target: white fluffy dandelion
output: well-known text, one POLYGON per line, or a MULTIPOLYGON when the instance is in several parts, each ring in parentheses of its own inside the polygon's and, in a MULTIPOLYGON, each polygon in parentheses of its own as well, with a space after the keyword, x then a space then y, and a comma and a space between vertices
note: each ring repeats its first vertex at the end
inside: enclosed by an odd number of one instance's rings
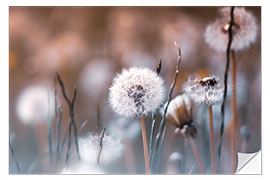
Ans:
POLYGON ((212 105, 221 101, 223 96, 224 86, 223 88, 223 83, 220 82, 218 78, 214 77, 206 77, 202 79, 189 79, 184 85, 184 90, 191 99, 196 103, 201 104, 203 103, 208 105, 212 105))
MULTIPOLYGON (((124 146, 119 139, 116 139, 111 136, 109 136, 105 134, 103 140, 103 145, 100 157, 100 164, 108 164, 118 159, 122 156, 124 150, 124 146)), ((97 162, 98 156, 100 149, 100 137, 99 135, 89 134, 87 137, 83 138, 79 138, 79 146, 80 150, 81 158, 85 161, 92 164, 96 164, 97 162)))
MULTIPOLYGON (((231 49, 237 51, 242 50, 247 48, 253 43, 256 41, 257 32, 258 30, 258 26, 256 20, 256 19, 253 14, 242 7, 236 7, 234 10, 234 23, 232 27, 233 36, 233 40, 231 45, 231 49)), ((218 51, 225 51, 227 47, 228 37, 228 30, 231 18, 230 15, 230 10, 232 10, 228 7, 226 7, 221 9, 220 14, 221 12, 221 18, 212 23, 207 26, 204 36, 206 43, 212 48, 217 50, 218 51)))
POLYGON ((165 92, 163 79, 160 77, 153 71, 147 68, 138 68, 134 67, 129 69, 124 69, 121 74, 118 74, 114 80, 112 85, 110 89, 109 102, 114 111, 121 116, 128 117, 146 115, 146 114, 154 111, 159 108, 165 96, 165 92))
POLYGON ((43 86, 31 86, 23 90, 18 98, 17 103, 17 114, 19 118, 23 123, 27 124, 32 123, 30 124, 42 123, 47 122, 49 114, 51 116, 54 111, 54 99, 53 90, 47 87, 43 86))

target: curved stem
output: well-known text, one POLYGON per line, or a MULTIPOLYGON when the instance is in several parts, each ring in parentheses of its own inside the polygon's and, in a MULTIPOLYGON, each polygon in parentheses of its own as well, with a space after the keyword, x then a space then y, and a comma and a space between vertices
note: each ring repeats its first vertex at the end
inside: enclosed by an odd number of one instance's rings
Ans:
POLYGON ((212 107, 210 104, 208 107, 209 118, 209 122, 210 138, 210 147, 211 161, 211 165, 212 173, 214 174, 216 173, 215 166, 215 157, 214 142, 214 137, 213 122, 213 118, 212 107))
POLYGON ((233 50, 231 52, 231 57, 232 67, 231 71, 232 75, 233 90, 232 97, 232 110, 233 120, 232 118, 233 124, 231 134, 232 141, 231 142, 232 160, 232 173, 234 173, 236 168, 236 159, 235 155, 236 141, 236 134, 237 114, 236 96, 236 67, 235 54, 233 50))
POLYGON ((145 171, 148 175, 150 172, 149 158, 148 151, 147 138, 146 134, 146 130, 144 121, 144 117, 142 116, 140 116, 140 118, 142 130, 143 145, 144 151, 145 167, 145 171))
POLYGON ((200 158, 197 147, 192 137, 188 137, 188 140, 191 146, 193 151, 199 167, 201 173, 204 174, 205 172, 201 161, 200 158))

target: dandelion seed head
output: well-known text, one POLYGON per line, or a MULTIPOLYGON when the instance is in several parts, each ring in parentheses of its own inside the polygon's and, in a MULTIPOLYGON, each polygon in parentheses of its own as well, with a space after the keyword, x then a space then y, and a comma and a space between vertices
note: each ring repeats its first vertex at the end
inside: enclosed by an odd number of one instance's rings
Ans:
POLYGON ((142 115, 146 115, 147 113, 154 112, 160 105, 164 99, 165 95, 164 83, 162 78, 158 76, 155 72, 147 68, 140 68, 134 67, 129 69, 124 69, 121 74, 118 74, 114 80, 110 90, 109 98, 109 102, 113 110, 119 115, 125 117, 129 117, 142 115))
MULTIPOLYGON (((232 27, 233 36, 233 40, 230 48, 236 51, 242 50, 247 48, 256 41, 257 34, 258 30, 258 26, 255 18, 253 14, 242 7, 236 7, 234 11, 234 23, 232 27)), ((221 18, 212 23, 207 26, 204 36, 206 43, 212 48, 218 51, 226 51, 228 40, 228 32, 231 16, 230 18, 230 14, 231 8, 227 7, 221 9, 221 18)))
POLYGON ((23 123, 28 124, 34 124, 47 122, 50 115, 51 117, 54 112, 54 99, 53 90, 49 88, 44 86, 40 86, 36 85, 37 86, 31 86, 24 89, 19 96, 17 102, 16 111, 17 109, 17 114, 19 118, 23 123))
POLYGON ((216 103, 220 102, 223 96, 224 86, 223 88, 223 83, 220 82, 218 78, 214 77, 206 77, 202 79, 189 79, 188 82, 185 83, 183 87, 184 88, 184 92, 196 103, 199 104, 203 104, 212 105, 216 103))
MULTIPOLYGON (((103 146, 102 151, 100 157, 100 164, 104 164, 105 165, 117 160, 118 159, 122 156, 124 148, 124 146, 119 139, 117 139, 111 136, 105 134, 102 142, 103 146)), ((97 160, 100 149, 100 135, 89 134, 87 137, 83 138, 79 138, 79 146, 80 152, 82 159, 89 163, 93 164, 97 163, 97 160)))

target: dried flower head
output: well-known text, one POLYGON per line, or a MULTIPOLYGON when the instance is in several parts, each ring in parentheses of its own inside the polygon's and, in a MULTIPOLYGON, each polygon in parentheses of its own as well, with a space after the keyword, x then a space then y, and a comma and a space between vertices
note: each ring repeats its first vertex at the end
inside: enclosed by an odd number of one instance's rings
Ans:
POLYGON ((44 86, 30 86, 32 87, 28 87, 23 90, 18 98, 17 103, 17 112, 18 116, 23 123, 29 124, 29 123, 33 124, 38 123, 47 122, 50 114, 51 117, 54 111, 54 101, 53 90, 48 88, 44 86))
MULTIPOLYGON (((99 135, 89 134, 87 137, 83 138, 79 138, 79 145, 81 157, 83 160, 89 163, 94 164, 97 162, 98 156, 100 149, 100 137, 99 135)), ((124 147, 124 146, 120 141, 119 139, 116 139, 111 136, 109 136, 105 134, 103 140, 103 144, 102 151, 100 157, 100 164, 108 164, 120 158, 123 153, 124 147)))
MULTIPOLYGON (((231 45, 231 49, 238 51, 238 50, 242 50, 247 48, 253 43, 256 41, 257 32, 258 30, 258 26, 255 18, 252 13, 248 12, 245 8, 241 7, 236 7, 234 10, 234 22, 232 28, 233 36, 233 40, 231 45)), ((231 8, 227 7, 221 9, 220 14, 221 12, 221 18, 216 20, 215 22, 207 26, 204 36, 206 43, 208 43, 210 47, 217 50, 218 51, 225 51, 227 47, 228 37, 228 31, 231 19, 230 14, 230 12, 231 8)))
POLYGON ((195 103, 199 103, 199 104, 203 103, 208 105, 212 105, 222 100, 224 90, 223 83, 220 82, 218 78, 214 77, 206 77, 202 79, 193 79, 195 80, 189 79, 184 85, 184 91, 195 103))
POLYGON ((190 136, 195 137, 197 131, 192 119, 192 103, 190 99, 186 94, 181 94, 183 95, 179 95, 171 101, 168 107, 167 113, 166 116, 167 120, 171 123, 176 127, 174 134, 175 136, 179 136, 183 135, 185 138, 187 135, 190 136))
POLYGON ((113 81, 113 83, 110 89, 109 102, 112 108, 115 112, 121 116, 128 117, 144 115, 148 113, 153 112, 158 108, 159 108, 165 96, 164 82, 163 82, 162 78, 157 75, 157 73, 147 68, 138 68, 134 67, 129 69, 123 69, 122 73, 117 75, 117 76, 113 81))

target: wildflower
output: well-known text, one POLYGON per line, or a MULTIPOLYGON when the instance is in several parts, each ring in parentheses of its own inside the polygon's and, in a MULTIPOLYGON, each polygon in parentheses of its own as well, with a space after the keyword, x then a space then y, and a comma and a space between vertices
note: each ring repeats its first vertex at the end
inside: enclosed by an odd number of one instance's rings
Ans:
POLYGON ((194 123, 192 119, 192 103, 189 97, 185 94, 178 96, 171 101, 168 107, 168 109, 166 117, 169 122, 173 124, 176 128, 174 134, 176 137, 177 135, 181 136, 181 134, 185 137, 188 135, 195 137, 197 130, 194 123))
POLYGON ((134 139, 139 135, 140 131, 140 124, 139 122, 132 119, 122 117, 116 120, 112 121, 111 125, 109 127, 109 133, 110 131, 112 135, 118 137, 123 140, 129 139, 130 140, 134 139))
MULTIPOLYGON (((233 36, 233 40, 231 45, 231 49, 237 51, 242 50, 247 48, 253 43, 257 40, 256 39, 258 28, 256 20, 252 13, 248 12, 245 8, 241 7, 236 7, 234 11, 234 22, 232 28, 233 36)), ((213 23, 207 26, 204 36, 206 43, 210 45, 209 46, 218 51, 225 51, 227 47, 229 25, 231 20, 230 13, 230 8, 228 7, 224 7, 226 8, 222 8, 220 12, 222 17, 218 19, 213 23)))
POLYGON ((17 101, 17 113, 19 117, 19 118, 22 122, 27 124, 32 123, 39 123, 46 122, 48 119, 48 115, 53 113, 54 111, 54 101, 53 90, 43 86, 30 86, 32 87, 28 87, 22 91, 17 101))
POLYGON ((223 83, 220 82, 218 78, 214 77, 206 77, 202 79, 193 79, 195 80, 189 79, 189 81, 184 84, 184 90, 187 94, 195 103, 199 103, 199 104, 203 103, 208 105, 212 105, 222 100, 224 90, 223 83))
POLYGON ((134 67, 129 69, 124 69, 120 75, 119 73, 113 81, 113 83, 110 89, 109 102, 112 108, 115 112, 121 116, 128 117, 145 115, 148 113, 153 112, 158 108, 159 108, 165 96, 164 83, 161 77, 160 77, 153 71, 147 68, 138 68, 134 67))
MULTIPOLYGON (((100 150, 100 137, 99 135, 89 134, 87 137, 79 139, 79 146, 81 157, 84 160, 89 163, 94 164, 97 162, 98 155, 100 150)), ((103 146, 102 151, 100 157, 100 163, 103 164, 108 164, 120 158, 123 153, 124 147, 122 143, 121 143, 119 139, 116 139, 111 136, 109 136, 105 134, 103 140, 103 146)))

